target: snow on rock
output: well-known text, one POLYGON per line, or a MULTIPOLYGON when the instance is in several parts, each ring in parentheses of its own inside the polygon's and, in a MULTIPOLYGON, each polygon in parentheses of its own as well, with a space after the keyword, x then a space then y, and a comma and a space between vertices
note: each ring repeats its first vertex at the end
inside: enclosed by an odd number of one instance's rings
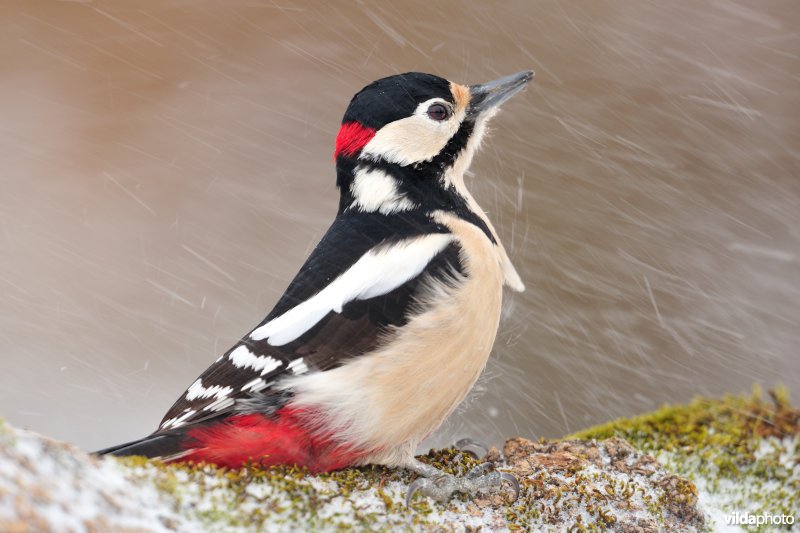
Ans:
MULTIPOLYGON (((778 527, 792 527, 800 515, 800 413, 780 391, 771 393, 772 403, 762 400, 758 390, 751 398, 729 397, 719 400, 697 399, 688 405, 667 407, 646 415, 614 421, 556 442, 509 438, 502 451, 493 447, 483 460, 515 475, 522 485, 519 498, 511 503, 508 492, 472 497, 455 497, 445 505, 417 495, 408 509, 403 501, 413 477, 406 472, 372 466, 312 476, 297 467, 221 469, 208 465, 167 465, 139 458, 97 458, 66 444, 0 423, 0 532, 78 531, 329 531, 347 529, 482 531, 617 531, 625 533, 667 531, 746 531, 758 529, 742 521, 778 516, 793 520, 778 527)), ((419 458, 451 474, 464 475, 479 463, 474 457, 457 450, 440 450, 419 458)))
POLYGON ((505 459, 519 479, 523 479, 526 490, 511 512, 521 508, 535 519, 530 521, 517 514, 513 521, 532 529, 539 529, 545 526, 560 527, 610 529, 629 532, 640 531, 703 531, 705 517, 697 505, 697 490, 691 482, 664 469, 654 457, 637 451, 625 440, 613 437, 603 441, 583 440, 571 440, 548 442, 534 442, 520 438, 507 440, 504 449, 505 459))
MULTIPOLYGON (((267 528, 271 531, 330 530, 345 528, 396 528, 425 530, 440 526, 457 531, 475 530, 506 531, 521 528, 539 530, 588 527, 611 528, 619 531, 700 530, 704 524, 692 483, 664 470, 653 457, 636 452, 626 441, 614 438, 601 442, 577 440, 541 443, 518 438, 507 441, 503 455, 494 448, 487 458, 499 468, 513 472, 521 480, 522 492, 517 502, 509 503, 507 494, 457 498, 445 505, 417 496, 409 509, 403 504, 411 475, 378 467, 369 467, 313 476, 295 468, 223 470, 211 466, 167 465, 136 459, 121 460, 91 456, 70 445, 5 425, 0 432, 0 531, 249 531, 267 528)), ((449 472, 462 475, 478 463, 471 456, 452 450, 442 450, 421 458, 449 472)))
POLYGON ((124 466, 113 460, 104 460, 90 456, 71 445, 44 437, 32 432, 13 428, 0 422, 0 531, 92 531, 123 530, 168 531, 176 529, 189 530, 188 524, 163 497, 155 485, 148 483, 135 483, 124 466))
POLYGON ((698 506, 705 514, 706 528, 716 532, 767 531, 797 529, 800 518, 800 410, 792 406, 784 389, 769 390, 769 399, 763 399, 761 388, 755 387, 752 396, 727 396, 722 399, 697 398, 687 405, 664 407, 655 412, 635 417, 613 421, 578 433, 573 438, 602 440, 614 436, 624 438, 637 449, 653 455, 667 470, 685 478, 696 488, 698 506))

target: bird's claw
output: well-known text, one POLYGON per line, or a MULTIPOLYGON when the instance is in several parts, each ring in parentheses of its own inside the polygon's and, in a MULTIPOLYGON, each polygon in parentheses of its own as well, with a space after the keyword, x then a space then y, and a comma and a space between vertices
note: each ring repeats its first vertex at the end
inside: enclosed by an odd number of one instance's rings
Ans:
POLYGON ((461 438, 453 444, 453 447, 461 451, 471 454, 477 459, 485 457, 488 452, 487 446, 483 443, 470 438, 461 438))
POLYGON ((514 475, 507 472, 499 472, 500 479, 506 481, 510 483, 514 492, 514 496, 512 502, 517 500, 520 494, 520 485, 518 479, 514 475))
POLYGON ((417 491, 418 490, 422 489, 423 486, 427 486, 430 482, 427 478, 419 478, 409 485, 406 497, 406 507, 410 507, 412 498, 417 491))
POLYGON ((406 507, 410 506, 413 496, 418 492, 444 503, 449 500, 453 493, 459 492, 471 495, 500 490, 504 481, 508 482, 514 491, 513 502, 518 498, 520 491, 519 481, 510 473, 496 471, 491 463, 484 463, 474 467, 465 477, 458 477, 444 473, 430 477, 421 477, 414 481, 409 487, 406 498, 406 507))

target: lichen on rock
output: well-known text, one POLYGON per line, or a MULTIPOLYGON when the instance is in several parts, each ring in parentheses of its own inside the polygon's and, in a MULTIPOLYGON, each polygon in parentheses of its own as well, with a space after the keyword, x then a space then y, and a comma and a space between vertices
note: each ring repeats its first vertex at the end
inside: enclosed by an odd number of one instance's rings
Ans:
POLYGON ((599 531, 607 529, 622 531, 655 531, 664 530, 701 531, 704 525, 703 515, 697 507, 696 489, 692 483, 667 471, 652 456, 639 452, 623 439, 613 437, 604 441, 586 440, 543 441, 535 442, 519 438, 507 440, 503 452, 510 469, 523 481, 524 490, 522 496, 507 512, 511 529, 519 527, 536 529, 547 525, 575 531, 599 531))
MULTIPOLYGON (((474 497, 458 496, 444 504, 417 497, 407 509, 404 500, 412 474, 373 465, 313 476, 296 467, 222 469, 209 465, 167 465, 141 458, 96 458, 64 443, 0 424, 0 531, 103 531, 108 530, 179 531, 274 531, 360 529, 531 531, 700 531, 717 526, 725 513, 736 511, 798 513, 800 470, 798 450, 800 414, 779 391, 768 403, 755 394, 752 398, 698 399, 687 406, 669 407, 644 416, 619 420, 558 441, 509 439, 501 451, 494 447, 483 460, 516 475, 522 487, 519 499, 510 503, 509 493, 474 497)), ((460 476, 479 463, 469 454, 450 449, 431 452, 419 459, 460 476)))
POLYGON ((787 392, 780 388, 769 392, 769 399, 764 399, 760 387, 755 387, 750 397, 728 396, 720 400, 699 398, 684 406, 668 406, 647 415, 613 421, 575 434, 569 438, 602 440, 615 436, 625 439, 638 449, 655 456, 669 470, 691 481, 697 487, 700 506, 706 514, 709 528, 722 527, 734 512, 760 516, 781 515, 800 521, 800 410, 790 404, 787 392))

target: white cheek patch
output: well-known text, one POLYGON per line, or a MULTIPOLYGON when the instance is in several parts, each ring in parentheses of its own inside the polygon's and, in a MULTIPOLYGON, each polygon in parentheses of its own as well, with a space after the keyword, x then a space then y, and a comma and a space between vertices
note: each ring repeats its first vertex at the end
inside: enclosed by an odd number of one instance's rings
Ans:
POLYGON ((443 102, 438 97, 419 104, 413 115, 390 123, 381 128, 362 150, 360 158, 376 160, 380 159, 403 166, 420 162, 429 161, 443 149, 451 137, 457 132, 464 115, 463 109, 444 121, 435 121, 427 116, 427 109, 433 102, 443 102))
POLYGON ((383 214, 390 214, 415 208, 416 204, 405 197, 399 190, 397 180, 380 170, 368 170, 357 167, 350 191, 355 199, 351 207, 366 212, 379 212, 383 214))
MULTIPOLYGON (((341 313, 343 306, 354 300, 364 300, 389 293, 420 274, 435 256, 453 240, 452 234, 430 234, 371 249, 352 266, 316 295, 256 329, 249 335, 252 340, 268 339, 268 343, 273 346, 281 346, 295 340, 312 328, 330 312, 341 313)), ((296 365, 292 370, 298 370, 296 365)))

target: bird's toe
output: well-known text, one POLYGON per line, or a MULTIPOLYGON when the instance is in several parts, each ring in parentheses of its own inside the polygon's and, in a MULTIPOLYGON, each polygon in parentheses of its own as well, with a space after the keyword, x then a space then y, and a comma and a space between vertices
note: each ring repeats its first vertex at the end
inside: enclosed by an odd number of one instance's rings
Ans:
POLYGON ((419 478, 409 486, 406 499, 406 505, 409 506, 415 494, 419 493, 432 498, 440 502, 447 502, 455 492, 466 494, 472 496, 479 494, 498 492, 502 490, 504 482, 509 484, 514 492, 513 502, 517 499, 520 492, 519 481, 510 473, 495 471, 490 463, 485 463, 475 467, 463 477, 457 477, 450 474, 442 473, 436 476, 419 478))

